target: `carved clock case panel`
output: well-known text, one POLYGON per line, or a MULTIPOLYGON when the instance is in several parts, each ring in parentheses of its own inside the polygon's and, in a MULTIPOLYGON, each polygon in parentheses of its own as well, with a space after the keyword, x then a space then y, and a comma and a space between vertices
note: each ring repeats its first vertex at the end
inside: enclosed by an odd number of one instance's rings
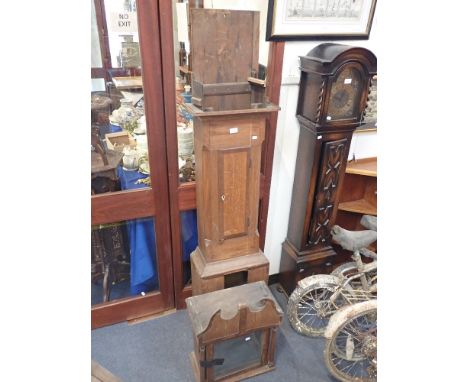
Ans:
POLYGON ((335 204, 337 203, 338 187, 346 166, 346 160, 349 148, 348 139, 344 138, 336 141, 332 141, 324 143, 322 149, 323 153, 322 158, 322 162, 319 168, 318 183, 316 189, 311 220, 307 234, 307 239, 305 244, 305 248, 320 247, 325 247, 329 245, 331 224, 334 220, 336 213, 335 204))

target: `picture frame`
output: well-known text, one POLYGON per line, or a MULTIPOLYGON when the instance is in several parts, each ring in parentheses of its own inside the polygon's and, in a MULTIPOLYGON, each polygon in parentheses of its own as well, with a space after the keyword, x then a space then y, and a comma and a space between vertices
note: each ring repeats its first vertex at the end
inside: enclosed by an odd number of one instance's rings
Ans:
POLYGON ((266 41, 307 40, 368 40, 375 11, 377 0, 269 0, 267 21, 266 36, 266 41))

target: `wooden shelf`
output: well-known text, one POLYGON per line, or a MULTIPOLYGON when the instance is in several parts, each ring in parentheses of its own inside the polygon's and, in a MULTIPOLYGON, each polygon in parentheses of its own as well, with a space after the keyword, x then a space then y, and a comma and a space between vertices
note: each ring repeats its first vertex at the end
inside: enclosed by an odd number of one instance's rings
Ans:
POLYGON ((373 215, 376 216, 377 214, 377 209, 375 205, 371 203, 366 199, 358 199, 360 200, 349 201, 340 203, 338 207, 339 210, 361 214, 373 215))
POLYGON ((112 80, 115 86, 118 90, 141 88, 143 87, 142 81, 142 77, 140 76, 132 76, 128 77, 113 77, 112 80))
POLYGON ((371 158, 366 158, 348 162, 347 164, 346 173, 349 174, 354 174, 366 176, 377 177, 377 160, 376 156, 371 158))

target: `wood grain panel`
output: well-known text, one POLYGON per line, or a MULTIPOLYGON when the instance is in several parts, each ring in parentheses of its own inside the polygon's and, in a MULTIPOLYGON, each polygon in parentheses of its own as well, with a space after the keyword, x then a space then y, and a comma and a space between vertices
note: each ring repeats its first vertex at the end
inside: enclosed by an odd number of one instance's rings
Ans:
POLYGON ((165 271, 159 273, 160 289, 167 308, 174 308, 174 293, 172 257, 170 210, 166 138, 163 79, 162 54, 160 28, 159 1, 149 1, 137 0, 138 33, 140 42, 143 87, 146 107, 145 114, 148 128, 147 133, 149 156, 149 163, 151 170, 150 178, 153 185, 153 200, 156 217, 155 223, 157 242, 158 267, 165 271))
POLYGON ((177 198, 176 198, 178 205, 178 210, 183 211, 191 210, 196 209, 196 182, 189 182, 191 183, 180 184, 177 189, 177 198))
MULTIPOLYGON (((178 210, 183 211, 191 210, 196 209, 196 182, 191 182, 178 185, 177 192, 173 195, 178 204, 178 210)), ((262 174, 260 177, 260 195, 259 200, 261 201, 264 197, 266 191, 265 178, 262 174)))
POLYGON ((250 11, 240 11, 201 9, 191 9, 191 41, 193 58, 192 65, 193 78, 200 82, 208 84, 230 82, 239 82, 246 81, 251 74, 251 68, 253 64, 258 64, 258 45, 255 58, 254 54, 253 37, 258 24, 259 13, 250 11), (232 62, 236 62, 236 66, 232 66, 232 62), (213 68, 220 68, 214 71, 213 68), (210 28, 205 27, 209 24, 210 28))
POLYGON ((167 309, 163 296, 159 291, 145 296, 132 297, 98 305, 92 306, 91 313, 92 329, 98 328, 109 324, 143 317, 148 315, 152 315, 163 311, 167 309))
POLYGON ((91 201, 91 225, 108 223, 150 216, 155 214, 155 209, 153 191, 149 188, 132 191, 125 191, 96 195, 92 196, 91 201))
POLYGON ((220 189, 222 194, 220 204, 222 213, 223 233, 224 238, 245 234, 247 230, 247 224, 246 219, 248 206, 247 201, 249 154, 249 150, 237 150, 235 151, 226 151, 222 152, 221 170, 222 174, 220 189))

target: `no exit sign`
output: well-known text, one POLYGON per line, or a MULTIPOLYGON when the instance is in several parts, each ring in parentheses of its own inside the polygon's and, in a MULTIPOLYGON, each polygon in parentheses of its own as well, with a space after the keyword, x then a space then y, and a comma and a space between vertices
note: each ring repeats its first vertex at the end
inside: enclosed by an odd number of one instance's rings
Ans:
POLYGON ((111 12, 110 17, 110 21, 109 30, 113 32, 138 32, 137 23, 137 19, 136 12, 111 12))

